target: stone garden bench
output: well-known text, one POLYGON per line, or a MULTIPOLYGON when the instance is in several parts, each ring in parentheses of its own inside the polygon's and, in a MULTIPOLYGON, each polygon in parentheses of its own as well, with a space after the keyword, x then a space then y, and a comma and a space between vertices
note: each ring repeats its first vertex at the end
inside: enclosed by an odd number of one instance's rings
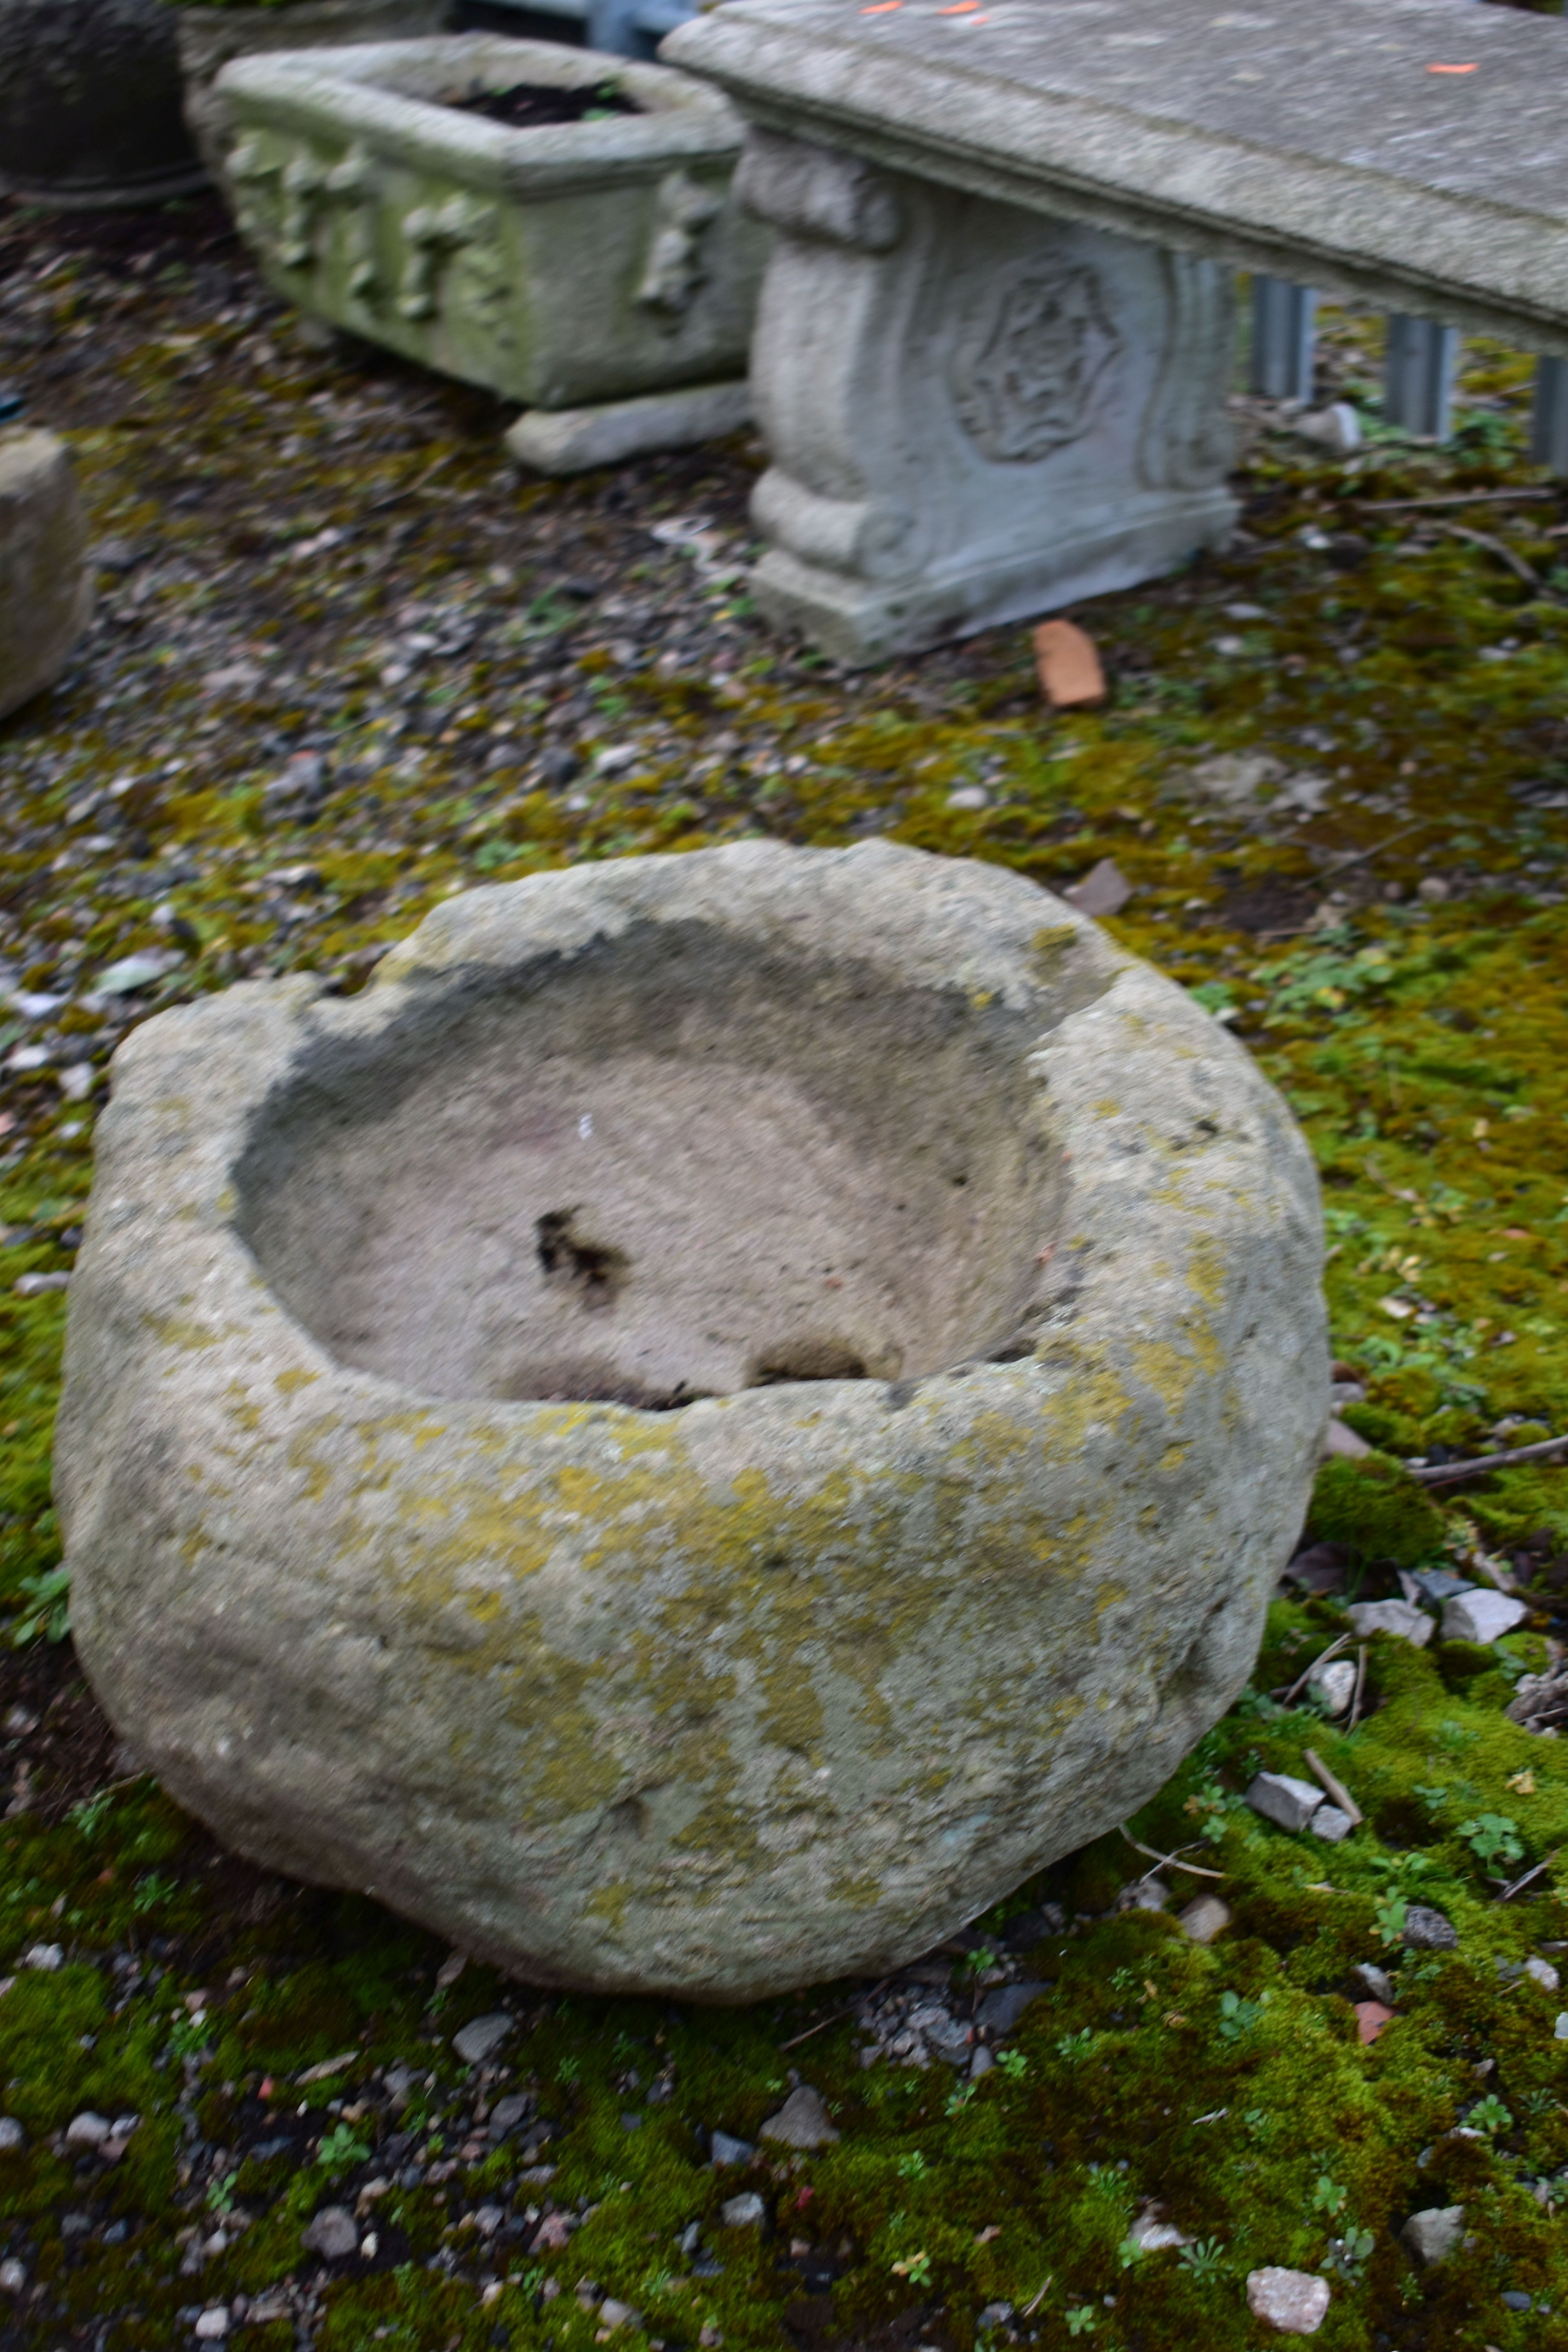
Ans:
POLYGON ((753 395, 773 458, 753 509, 769 545, 756 584, 763 607, 842 659, 863 662, 1151 576, 1230 530, 1225 406, 1232 365, 1234 268, 1321 288, 1411 317, 1493 333, 1559 361, 1568 355, 1568 134, 1563 121, 1568 26, 1467 0, 1316 0, 1311 10, 1150 0, 735 0, 673 32, 660 55, 721 85, 749 121, 743 197, 777 232, 752 354, 753 395))

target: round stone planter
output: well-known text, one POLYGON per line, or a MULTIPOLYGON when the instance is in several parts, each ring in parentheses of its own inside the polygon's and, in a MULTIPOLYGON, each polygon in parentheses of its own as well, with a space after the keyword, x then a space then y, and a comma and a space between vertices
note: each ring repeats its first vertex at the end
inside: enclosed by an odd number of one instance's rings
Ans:
POLYGON ((152 204, 201 186, 205 178, 184 123, 174 12, 156 0, 0 0, 0 191, 66 209, 152 204))
POLYGON ((904 1960, 1149 1798, 1246 1680, 1270 1589, 1300 1527, 1328 1397, 1316 1181, 1290 1115, 1243 1051, 1191 999, 1020 877, 884 845, 819 853, 754 844, 577 868, 448 900, 347 1001, 302 980, 244 986, 148 1022, 120 1049, 71 1307, 56 1472, 80 1655, 111 1720, 176 1798, 246 1854, 311 1881, 361 1889, 534 1982, 733 2001, 904 1960))

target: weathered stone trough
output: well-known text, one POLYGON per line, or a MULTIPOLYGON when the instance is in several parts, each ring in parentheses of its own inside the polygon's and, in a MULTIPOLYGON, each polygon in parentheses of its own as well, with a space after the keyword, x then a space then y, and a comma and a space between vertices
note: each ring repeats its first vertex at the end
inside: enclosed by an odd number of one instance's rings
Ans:
POLYGON ((146 1023, 120 1048, 70 1315, 57 1471, 79 1654, 111 1720, 178 1800, 247 1855, 310 1880, 362 1889, 534 1981, 731 2000, 907 1958, 1149 1798, 1246 1680, 1271 1586, 1300 1527, 1328 1397, 1315 1178, 1290 1115, 1243 1051, 1184 993, 1022 877, 884 845, 818 852, 757 844, 570 870, 449 900, 347 1001, 300 980, 244 986, 146 1023))
POLYGON ((438 370, 551 414, 522 418, 510 444, 527 460, 561 470, 734 429, 747 417, 746 352, 768 234, 729 202, 742 126, 720 94, 679 73, 550 44, 471 34, 240 58, 222 68, 216 89, 236 136, 226 167, 240 227, 272 285, 311 313, 438 370), (518 89, 612 97, 626 113, 589 106, 583 120, 512 127, 464 106, 518 89))

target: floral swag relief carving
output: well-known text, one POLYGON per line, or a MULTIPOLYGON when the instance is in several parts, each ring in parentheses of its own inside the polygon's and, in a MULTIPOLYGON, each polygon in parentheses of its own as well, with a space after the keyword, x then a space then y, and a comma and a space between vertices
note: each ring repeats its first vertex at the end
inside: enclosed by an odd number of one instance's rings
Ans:
POLYGON ((992 287, 963 324, 950 367, 958 418, 984 457, 1002 464, 1037 462, 1079 438, 1093 422, 1104 378, 1121 358, 1121 340, 1110 318, 1098 274, 1084 265, 1044 265, 1030 259, 992 287))
POLYGON ((689 309, 707 276, 702 252, 703 232, 723 209, 723 194, 693 180, 682 170, 666 175, 658 188, 655 230, 643 276, 634 297, 640 307, 663 315, 670 324, 678 323, 689 309))

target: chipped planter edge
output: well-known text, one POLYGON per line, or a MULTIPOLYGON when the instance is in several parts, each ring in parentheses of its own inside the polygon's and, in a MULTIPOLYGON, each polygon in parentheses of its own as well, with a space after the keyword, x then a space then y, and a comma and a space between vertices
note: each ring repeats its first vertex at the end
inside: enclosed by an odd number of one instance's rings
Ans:
POLYGON ((247 7, 177 6, 175 26, 184 89, 183 113, 195 147, 215 184, 224 187, 224 164, 232 138, 226 110, 215 87, 221 69, 237 57, 421 37, 438 33, 446 21, 448 0, 290 0, 284 6, 247 7))
POLYGON ((1275 1578, 1300 1530, 1328 1395, 1321 1230, 1311 1160, 1283 1103, 1239 1046, 1180 991, 1022 877, 879 845, 818 853, 752 843, 681 857, 632 859, 468 893, 435 911, 354 1000, 321 998, 309 981, 247 984, 148 1022, 120 1048, 69 1318, 56 1469, 79 1654, 108 1714, 178 1801, 252 1860, 315 1883, 359 1889, 532 1982, 731 2002, 905 1960, 1152 1795, 1247 1680, 1275 1578), (374 1039, 418 1001, 517 965, 520 915, 537 955, 568 955, 721 883, 725 924, 832 955, 853 918, 858 947, 908 983, 953 988, 1031 1020, 1055 987, 1075 1002, 1028 1049, 1028 1069, 1055 1118, 1074 1128, 1060 1291, 1035 1353, 891 1385, 872 1380, 748 1390, 661 1414, 612 1405, 434 1400, 338 1362, 280 1307, 236 1229, 232 1171, 258 1107, 322 1036, 374 1039), (697 1832, 646 1850, 637 1795, 669 1771, 668 1725, 707 1708, 697 1832), (782 1631, 759 1584, 759 1551, 804 1524, 823 1528, 782 1631), (594 1496, 589 1526, 551 1533, 543 1489, 565 1478, 594 1496), (664 1628, 643 1672, 616 1617, 656 1601, 664 1628), (748 1517, 734 1496, 762 1452, 773 1477, 748 1517), (406 1504, 377 1529, 365 1480, 406 1504))
POLYGON ((742 382, 768 232, 739 212, 729 193, 742 135, 739 120, 718 92, 668 68, 495 35, 454 35, 236 58, 220 72, 216 89, 236 132, 226 171, 239 226, 274 288, 333 325, 536 409, 579 410, 742 382), (616 81, 647 113, 547 128, 511 129, 431 101, 455 86, 507 87, 508 78, 575 89, 616 81))

